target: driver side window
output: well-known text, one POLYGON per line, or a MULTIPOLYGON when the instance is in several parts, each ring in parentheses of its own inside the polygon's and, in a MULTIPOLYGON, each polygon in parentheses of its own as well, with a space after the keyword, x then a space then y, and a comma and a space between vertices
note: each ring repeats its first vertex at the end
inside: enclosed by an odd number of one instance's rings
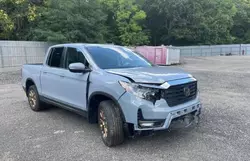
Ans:
POLYGON ((86 59, 81 51, 75 48, 69 47, 68 46, 66 53, 66 66, 67 70, 69 66, 71 63, 83 63, 87 68, 89 65, 86 59))

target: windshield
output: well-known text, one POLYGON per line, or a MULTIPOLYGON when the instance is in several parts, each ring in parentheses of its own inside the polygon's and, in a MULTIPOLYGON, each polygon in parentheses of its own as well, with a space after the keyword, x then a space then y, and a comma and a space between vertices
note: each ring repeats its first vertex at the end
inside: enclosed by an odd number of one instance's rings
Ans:
POLYGON ((142 67, 149 67, 153 65, 143 57, 138 54, 135 53, 129 49, 123 47, 111 46, 113 47, 97 46, 88 46, 87 49, 90 54, 95 62, 100 68, 105 69, 127 68, 142 67))

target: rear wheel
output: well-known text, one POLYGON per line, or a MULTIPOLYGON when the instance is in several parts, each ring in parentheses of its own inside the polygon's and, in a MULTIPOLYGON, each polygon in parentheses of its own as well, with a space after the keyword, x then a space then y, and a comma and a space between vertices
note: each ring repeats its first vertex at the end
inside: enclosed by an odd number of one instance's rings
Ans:
POLYGON ((105 145, 111 147, 111 146, 115 146, 120 144, 123 143, 124 139, 123 122, 121 116, 120 110, 115 104, 113 101, 104 101, 100 103, 98 110, 98 121, 100 128, 102 136, 102 139, 105 145))
POLYGON ((39 111, 43 109, 44 109, 42 105, 44 104, 40 101, 40 99, 35 85, 31 85, 33 86, 30 86, 27 92, 28 100, 30 107, 33 111, 39 111))

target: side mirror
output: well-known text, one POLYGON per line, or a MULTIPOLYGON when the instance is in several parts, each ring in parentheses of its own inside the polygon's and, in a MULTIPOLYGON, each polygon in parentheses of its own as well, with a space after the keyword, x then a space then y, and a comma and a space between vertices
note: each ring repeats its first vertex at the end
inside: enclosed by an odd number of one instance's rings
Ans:
POLYGON ((69 68, 70 72, 77 73, 82 73, 86 71, 86 68, 84 64, 80 63, 71 63, 69 66, 69 68))

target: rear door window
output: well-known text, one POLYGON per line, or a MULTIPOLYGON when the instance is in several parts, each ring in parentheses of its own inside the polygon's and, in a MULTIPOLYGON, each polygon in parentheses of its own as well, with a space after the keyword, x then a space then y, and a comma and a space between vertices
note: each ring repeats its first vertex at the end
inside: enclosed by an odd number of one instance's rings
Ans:
POLYGON ((64 48, 62 47, 57 47, 59 48, 55 48, 51 49, 51 51, 48 62, 47 61, 47 65, 49 65, 51 67, 62 68, 63 66, 63 52, 64 48))

